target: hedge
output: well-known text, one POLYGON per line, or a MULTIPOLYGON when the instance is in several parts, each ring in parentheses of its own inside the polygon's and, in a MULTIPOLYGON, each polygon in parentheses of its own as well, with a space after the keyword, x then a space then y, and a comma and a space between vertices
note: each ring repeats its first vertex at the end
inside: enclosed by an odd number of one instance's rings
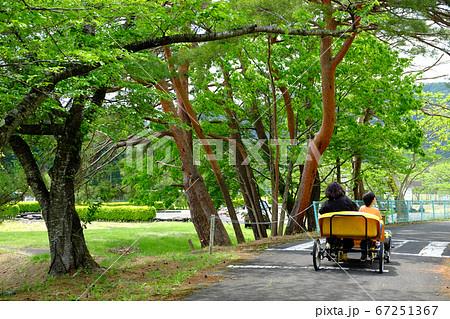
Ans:
POLYGON ((161 201, 157 201, 153 203, 154 207, 158 210, 164 210, 166 209, 164 204, 165 203, 161 201))
MULTIPOLYGON (((95 217, 96 220, 125 221, 146 221, 156 217, 156 209, 152 206, 131 206, 129 202, 115 202, 111 203, 103 203, 95 217)), ((0 209, 0 217, 4 216, 4 218, 13 217, 17 216, 19 213, 30 212, 41 212, 40 204, 36 201, 22 201, 15 205, 5 206, 0 209)), ((81 205, 75 207, 81 219, 86 218, 87 216, 88 206, 81 205)))
MULTIPOLYGON (((96 220, 121 221, 147 221, 156 217, 156 210, 153 206, 147 207, 149 206, 101 206, 98 211, 94 218, 96 220)), ((88 211, 88 206, 76 206, 76 209, 79 215, 80 219, 86 219, 88 211)))
POLYGON ((20 210, 19 205, 15 204, 16 205, 7 205, 0 207, 0 219, 12 218, 16 216, 20 213, 20 210))
POLYGON ((22 202, 18 202, 19 210, 20 208, 20 213, 31 212, 40 212, 41 210, 39 203, 36 201, 20 201, 22 202))
POLYGON ((110 202, 108 203, 102 203, 102 206, 115 206, 113 207, 118 206, 134 206, 128 202, 110 202))

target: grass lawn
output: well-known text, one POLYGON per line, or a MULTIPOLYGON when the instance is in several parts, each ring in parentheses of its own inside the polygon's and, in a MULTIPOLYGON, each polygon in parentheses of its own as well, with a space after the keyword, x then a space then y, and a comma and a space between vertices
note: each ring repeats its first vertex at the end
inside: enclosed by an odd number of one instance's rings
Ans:
MULTIPOLYGON (((177 300, 200 284, 207 284, 220 280, 220 276, 207 275, 211 269, 221 268, 246 256, 269 244, 265 242, 246 246, 244 250, 239 248, 215 248, 212 256, 205 250, 200 250, 200 244, 192 222, 184 222, 125 223, 111 222, 92 222, 84 232, 89 250, 99 264, 109 271, 101 275, 81 272, 57 278, 47 276, 50 254, 27 256, 12 253, 12 248, 35 248, 48 249, 48 241, 45 225, 41 222, 28 223, 13 221, 4 221, 0 226, 0 300, 75 300, 81 297, 81 300, 177 300), (197 250, 192 253, 188 242, 189 238, 197 250), (133 244, 131 250, 122 256, 123 250, 133 244)), ((247 242, 254 241, 252 230, 241 227, 247 242)), ((235 246, 236 242, 232 225, 225 225, 235 246)))
MULTIPOLYGON (((195 249, 200 249, 200 244, 194 226, 191 222, 164 222, 142 223, 95 222, 94 222, 84 230, 84 233, 89 250, 95 256, 110 257, 115 255, 117 256, 116 252, 133 244, 132 250, 140 256, 160 255, 172 252, 178 252, 191 251, 188 242, 189 238, 194 245, 195 249)), ((43 222, 25 224, 21 222, 13 221, 5 221, 0 226, 0 247, 39 248, 48 249, 49 246, 46 228, 43 222)), ((254 238, 252 230, 247 228, 242 228, 246 241, 252 241, 254 238)), ((237 244, 233 229, 231 225, 225 224, 225 228, 230 235, 233 245, 237 244)))

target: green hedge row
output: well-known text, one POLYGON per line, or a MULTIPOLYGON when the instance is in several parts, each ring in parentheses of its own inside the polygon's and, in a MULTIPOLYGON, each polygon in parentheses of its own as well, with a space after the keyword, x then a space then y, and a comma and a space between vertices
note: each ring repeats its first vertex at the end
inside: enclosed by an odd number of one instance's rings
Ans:
MULTIPOLYGON (((149 206, 101 206, 94 217, 94 220, 122 221, 147 221, 156 217, 156 210, 153 206, 147 207, 149 206)), ((80 219, 84 219, 88 218, 88 206, 76 206, 76 209, 80 217, 80 219)))
POLYGON ((164 210, 166 209, 164 204, 165 203, 161 201, 157 201, 153 203, 153 206, 158 210, 164 210))
MULTIPOLYGON (((97 220, 124 221, 146 221, 156 217, 156 208, 151 206, 131 206, 129 202, 115 202, 113 203, 103 203, 94 219, 97 220)), ((0 208, 0 216, 5 218, 14 217, 20 213, 29 212, 41 212, 40 204, 36 201, 22 201, 15 205, 6 205, 0 208)), ((81 205, 75 207, 81 219, 86 218, 89 206, 81 205)))
MULTIPOLYGON (((129 202, 112 202, 108 203, 102 203, 102 206, 109 206, 113 207, 118 206, 137 206, 139 205, 134 205, 129 202)), ((153 206, 158 210, 164 210, 165 208, 164 202, 160 201, 155 201, 157 202, 153 202, 151 206, 153 206)))
POLYGON ((118 206, 134 206, 128 202, 110 202, 108 203, 102 203, 102 206, 115 206, 113 207, 118 206))
POLYGON ((19 205, 15 204, 16 205, 5 205, 1 207, 0 208, 0 219, 12 218, 16 216, 20 213, 20 210, 19 205))
POLYGON ((22 202, 18 202, 17 204, 19 207, 21 213, 28 212, 40 212, 41 210, 39 203, 36 201, 20 201, 22 202))

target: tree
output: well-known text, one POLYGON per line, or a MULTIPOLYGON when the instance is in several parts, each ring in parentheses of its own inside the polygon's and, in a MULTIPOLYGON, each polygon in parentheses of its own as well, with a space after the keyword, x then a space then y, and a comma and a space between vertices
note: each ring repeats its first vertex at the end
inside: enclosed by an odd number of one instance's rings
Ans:
MULTIPOLYGON (((320 158, 330 143, 333 133, 335 121, 335 74, 337 66, 343 59, 355 38, 356 32, 351 37, 345 40, 337 54, 333 58, 332 51, 333 37, 324 37, 321 39, 320 54, 320 58, 322 82, 323 115, 322 122, 320 129, 308 147, 307 156, 295 204, 293 210, 295 214, 303 212, 310 204, 310 198, 320 158)), ((336 30, 338 23, 333 17, 333 7, 330 0, 323 0, 322 2, 327 9, 324 13, 325 23, 326 30, 336 30)), ((352 27, 355 31, 361 18, 360 16, 355 16, 356 12, 355 8, 349 8, 353 16, 353 23, 352 27)), ((300 231, 299 227, 304 214, 299 214, 296 219, 296 225, 294 225, 294 231, 300 231)))
POLYGON ((450 163, 447 157, 447 160, 445 160, 440 163, 428 168, 426 172, 428 174, 423 174, 416 179, 422 183, 420 190, 416 195, 425 194, 432 194, 445 195, 449 193, 450 189, 450 178, 449 174, 450 170, 450 163))
POLYGON ((3 147, 18 127, 40 108, 56 88, 65 88, 68 79, 84 76, 106 64, 122 61, 130 53, 134 53, 173 43, 194 42, 203 42, 229 38, 251 33, 266 32, 270 33, 304 35, 324 35, 343 36, 345 32, 330 32, 321 30, 291 29, 287 31, 281 28, 260 26, 253 24, 225 31, 215 31, 215 28, 229 27, 223 13, 215 16, 216 9, 227 10, 232 19, 235 15, 232 8, 223 3, 214 3, 209 7, 204 7, 201 1, 192 1, 173 4, 153 2, 144 4, 139 14, 128 6, 121 6, 111 3, 105 3, 100 6, 88 6, 83 8, 57 7, 49 7, 45 1, 39 6, 30 6, 27 2, 15 3, 3 10, 5 35, 2 39, 5 49, 2 55, 3 69, 13 73, 3 78, 5 87, 10 86, 20 81, 28 86, 13 90, 15 98, 10 100, 7 108, 2 110, 3 120, 0 129, 0 147, 3 147), (184 25, 205 26, 208 21, 193 21, 197 18, 201 20, 205 17, 211 19, 213 28, 208 28, 209 32, 203 34, 197 33, 177 33, 176 25, 184 25), (185 14, 179 15, 178 11, 185 13, 187 7, 193 15, 185 14), (171 35, 166 35, 165 30, 174 29, 171 35), (79 41, 71 41, 73 36, 78 36, 79 41), (149 38, 145 38, 145 34, 156 34, 149 38), (148 24, 148 17, 155 24, 148 24), (108 27, 101 27, 96 29, 95 25, 108 27), (34 51, 29 54, 31 47, 34 51))
MULTIPOLYGON (((75 191, 74 178, 81 164, 80 154, 83 137, 81 132, 83 120, 83 114, 85 107, 85 99, 81 97, 72 101, 70 109, 64 123, 58 131, 53 125, 51 134, 55 136, 57 143, 53 165, 49 172, 51 183, 50 189, 47 188, 31 151, 24 139, 17 135, 12 135, 9 139, 9 143, 18 157, 27 176, 27 180, 33 191, 42 209, 42 214, 48 230, 51 256, 50 275, 58 275, 74 272, 81 268, 93 271, 99 270, 99 265, 94 261, 87 248, 81 223, 75 208, 75 191)), ((101 101, 105 92, 98 91, 100 96, 94 96, 94 100, 101 101)))
POLYGON ((408 150, 419 149, 421 141, 421 131, 416 122, 411 120, 409 112, 419 110, 422 103, 417 97, 420 91, 420 86, 414 84, 415 78, 409 75, 405 75, 404 71, 409 64, 409 60, 399 57, 398 53, 385 44, 381 43, 371 36, 361 36, 356 41, 354 47, 350 49, 345 62, 341 64, 338 74, 339 79, 336 91, 337 97, 337 123, 333 139, 328 151, 329 163, 335 165, 338 171, 344 162, 352 162, 352 176, 350 184, 354 192, 354 198, 360 200, 364 191, 363 182, 364 178, 363 161, 365 169, 376 169, 388 165, 389 161, 399 163, 395 158, 395 153, 398 148, 408 150), (387 150, 386 145, 390 146, 387 150))
MULTIPOLYGON (((169 128, 167 135, 174 139, 181 157, 185 190, 193 213, 193 219, 203 246, 208 242, 209 216, 216 211, 198 168, 192 164, 192 127, 201 138, 208 132, 194 121, 198 111, 189 99, 187 84, 182 82, 183 72, 168 74, 158 47, 169 46, 229 39, 250 34, 275 34, 281 37, 298 36, 321 36, 320 58, 322 73, 323 114, 321 127, 311 143, 292 214, 302 213, 297 218, 297 224, 301 224, 304 210, 309 204, 319 159, 330 143, 335 123, 335 72, 338 64, 342 61, 358 32, 375 28, 372 22, 385 22, 376 18, 364 20, 368 14, 384 11, 392 23, 397 15, 416 13, 420 17, 430 18, 439 26, 446 25, 445 12, 441 1, 432 6, 427 0, 427 10, 420 15, 416 4, 408 6, 408 1, 391 1, 359 3, 323 1, 280 1, 278 9, 268 1, 250 1, 255 5, 245 8, 246 2, 226 2, 189 0, 168 2, 164 1, 131 2, 124 5, 109 1, 74 9, 69 2, 62 1, 58 7, 51 7, 52 2, 42 1, 31 5, 25 1, 11 3, 0 10, 1 19, 0 84, 4 104, 1 110, 0 133, 0 149, 9 143, 15 150, 25 168, 29 182, 48 213, 49 228, 56 227, 52 222, 60 213, 65 221, 50 232, 53 239, 59 226, 67 223, 66 232, 78 231, 75 215, 69 207, 73 200, 74 176, 80 165, 78 158, 82 139, 88 131, 84 125, 96 117, 97 108, 91 113, 93 91, 100 92, 104 89, 120 91, 127 98, 115 109, 127 115, 136 111, 133 91, 139 86, 145 90, 152 91, 149 109, 163 108, 149 114, 142 113, 151 123, 163 122, 151 128, 169 128), (57 138, 57 148, 51 173, 52 187, 45 190, 25 140, 18 135, 26 125, 43 125, 38 134, 49 134, 57 138), (140 82, 133 78, 136 72, 130 72, 130 64, 147 73, 145 65, 163 65, 166 69, 163 73, 140 82), (292 6, 296 7, 287 18, 279 9, 292 6), (331 51, 333 41, 342 47, 333 58, 331 51), (58 203, 58 208, 47 207, 53 199, 58 203), (62 138, 71 132, 72 141, 62 138), (277 23, 268 26, 264 24, 275 19, 277 23), (75 220, 73 229, 69 226, 71 218, 75 220), (159 94, 154 93, 155 86, 159 94)), ((245 111, 254 117, 256 134, 266 139, 269 126, 259 125, 267 119, 259 120, 265 113, 260 111, 260 97, 269 98, 266 106, 271 106, 272 114, 277 114, 279 109, 273 93, 275 89, 285 87, 283 71, 272 54, 269 63, 265 54, 263 74, 272 76, 272 82, 266 75, 262 94, 249 94, 241 99, 249 102, 245 111)), ((257 185, 253 181, 251 169, 239 167, 239 179, 247 197, 247 206, 255 208, 254 220, 259 219, 257 185)), ((295 127, 305 119, 294 118, 284 93, 283 98, 287 111, 285 124, 272 118, 274 138, 282 130, 292 135, 295 127)), ((240 127, 233 119, 239 108, 229 107, 225 114, 235 135, 240 127)), ((63 263, 54 268, 56 272, 70 271, 81 264, 63 263)), ((218 244, 228 244, 227 235, 221 227, 217 227, 218 244)), ((220 183, 220 166, 213 164, 215 173, 220 183)), ((446 36, 445 32, 433 29, 432 36, 446 36)), ((237 54, 230 62, 241 65, 237 54)), ((241 146, 239 152, 245 162, 245 150, 241 146)), ((222 186, 229 207, 231 200, 222 186)), ((230 86, 235 87, 232 79, 234 75, 230 74, 230 86)), ((77 240, 83 244, 84 239, 80 236, 77 240)), ((277 190, 284 195, 283 186, 277 190)), ((222 75, 227 78, 226 66, 222 75)), ((391 34, 399 33, 386 28, 391 34)), ((244 76, 250 78, 251 70, 244 76)), ((280 185, 284 184, 280 173, 280 185)), ((402 24, 403 31, 409 26, 402 24)), ((222 78, 222 87, 227 87, 222 78)))

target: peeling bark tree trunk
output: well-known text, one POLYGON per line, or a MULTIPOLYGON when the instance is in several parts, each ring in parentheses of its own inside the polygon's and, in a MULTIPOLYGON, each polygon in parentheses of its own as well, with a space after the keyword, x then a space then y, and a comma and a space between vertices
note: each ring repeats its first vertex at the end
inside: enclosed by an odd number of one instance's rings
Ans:
MULTIPOLYGON (((232 200, 226 183, 216 159, 215 155, 199 122, 196 114, 190 102, 187 90, 187 81, 184 87, 180 79, 181 78, 173 77, 172 80, 177 95, 181 101, 193 127, 200 139, 206 153, 223 196, 230 216, 234 222, 232 224, 236 237, 238 243, 245 243, 245 239, 239 224, 232 200)), ((166 45, 165 50, 166 56, 169 61, 170 58, 170 50, 166 45)), ((217 223, 221 223, 220 218, 217 223)))
MULTIPOLYGON (((320 195, 321 191, 319 173, 318 171, 315 177, 314 184, 312 189, 311 198, 311 203, 314 201, 319 201, 320 199, 320 195)), ((306 212, 307 229, 308 231, 312 231, 316 229, 315 215, 314 211, 314 207, 310 207, 306 212)))
MULTIPOLYGON (((322 123, 319 131, 314 138, 309 144, 304 169, 301 178, 300 185, 292 214, 293 215, 297 214, 294 226, 294 232, 299 232, 305 213, 306 208, 310 205, 311 194, 320 158, 330 143, 333 133, 335 121, 335 72, 338 65, 343 59, 351 45, 357 33, 354 33, 352 37, 346 40, 337 55, 333 58, 331 50, 333 41, 333 37, 322 37, 320 48, 320 61, 321 67, 323 110, 322 123)), ((325 21, 327 30, 336 30, 337 23, 332 17, 332 7, 331 0, 322 0, 322 2, 328 9, 325 13, 325 21)), ((360 18, 358 17, 355 23, 357 24, 360 18)))
MULTIPOLYGON (((172 135, 176 144, 182 161, 183 183, 193 222, 202 247, 209 245, 210 217, 216 215, 216 223, 214 240, 214 244, 219 245, 231 245, 231 241, 219 217, 206 187, 204 180, 193 162, 192 145, 188 138, 188 132, 171 124, 172 135)), ((176 119, 180 119, 173 102, 162 99, 161 101, 164 112, 176 119)), ((157 89, 163 92, 169 92, 169 88, 167 82, 163 81, 156 85, 157 89)))
MULTIPOLYGON (((228 114, 230 133, 230 139, 219 136, 215 136, 214 134, 210 134, 211 137, 225 140, 229 145, 232 150, 235 157, 235 167, 237 174, 238 180, 247 210, 248 215, 253 232, 255 240, 262 238, 267 237, 266 227, 260 223, 264 220, 263 218, 260 203, 260 198, 254 176, 250 164, 246 149, 242 141, 239 123, 235 112, 226 107, 225 107, 224 111, 228 114)), ((229 99, 233 100, 232 88, 229 82, 229 73, 224 70, 222 65, 224 80, 224 84, 228 89, 226 94, 229 99)), ((219 105, 224 106, 226 102, 217 102, 219 105)))
POLYGON ((353 173, 354 185, 353 189, 354 197, 355 200, 362 200, 362 199, 364 192, 364 187, 363 182, 361 177, 362 159, 360 156, 355 156, 353 159, 353 164, 352 162, 353 169, 353 173))
POLYGON ((49 274, 57 276, 74 272, 80 269, 87 269, 93 271, 99 270, 100 266, 94 261, 87 248, 81 223, 75 208, 75 201, 74 178, 81 164, 80 153, 82 141, 80 130, 83 119, 84 101, 79 100, 74 102, 68 116, 62 136, 57 137, 57 145, 54 163, 49 173, 51 180, 50 190, 47 189, 35 160, 27 143, 20 137, 14 135, 10 137, 9 142, 22 165, 26 173, 28 182, 41 206, 42 214, 48 230, 51 258, 49 274))
MULTIPOLYGON (((357 200, 362 200, 362 199, 364 192, 364 186, 361 174, 362 174, 361 170, 362 166, 362 160, 363 160, 361 156, 357 154, 357 155, 354 156, 353 161, 353 168, 354 190, 354 199, 357 200)), ((359 118, 358 124, 360 125, 364 125, 369 122, 372 112, 369 107, 365 112, 364 116, 359 118)))
POLYGON ((256 240, 267 237, 266 227, 262 223, 264 220, 260 204, 261 200, 257 188, 254 176, 249 162, 248 161, 248 156, 241 138, 238 124, 234 113, 227 109, 227 112, 230 117, 231 122, 230 127, 232 129, 231 140, 234 141, 235 157, 236 161, 235 165, 242 193, 245 194, 244 198, 252 229, 256 240))
POLYGON ((270 133, 270 138, 275 140, 275 155, 271 148, 270 161, 271 182, 272 200, 272 212, 271 235, 273 237, 278 235, 278 199, 280 174, 279 173, 279 162, 280 150, 278 138, 277 117, 277 105, 276 92, 275 86, 272 67, 270 62, 271 56, 271 44, 275 39, 269 36, 268 41, 268 54, 267 63, 269 72, 269 76, 271 85, 272 99, 272 117, 270 133))
POLYGON ((294 164, 293 166, 293 161, 292 156, 289 161, 287 173, 285 183, 283 186, 283 199, 281 211, 280 218, 278 233, 279 235, 283 235, 284 227, 284 220, 286 216, 286 212, 288 212, 288 217, 290 216, 289 213, 290 211, 288 206, 289 202, 289 189, 292 179, 292 175, 294 164))
MULTIPOLYGON (((271 168, 269 154, 270 156, 270 151, 264 125, 262 121, 262 117, 259 113, 256 102, 254 100, 253 105, 250 111, 253 119, 253 124, 263 152, 262 158, 264 159, 269 169, 271 168)), ((290 216, 294 204, 294 200, 290 194, 289 189, 291 176, 294 166, 289 168, 285 182, 282 179, 280 175, 279 180, 279 194, 283 197, 282 214, 285 213, 289 216, 288 221, 288 226, 291 220, 290 216)), ((294 115, 292 108, 292 102, 290 98, 290 93, 286 87, 278 87, 282 93, 287 112, 289 133, 292 141, 295 141, 296 133, 296 127, 294 115)), ((278 232, 281 234, 285 223, 281 222, 278 228, 278 232)), ((278 77, 277 70, 273 70, 274 74, 278 77)), ((241 60, 241 66, 245 71, 245 67, 241 60)))

